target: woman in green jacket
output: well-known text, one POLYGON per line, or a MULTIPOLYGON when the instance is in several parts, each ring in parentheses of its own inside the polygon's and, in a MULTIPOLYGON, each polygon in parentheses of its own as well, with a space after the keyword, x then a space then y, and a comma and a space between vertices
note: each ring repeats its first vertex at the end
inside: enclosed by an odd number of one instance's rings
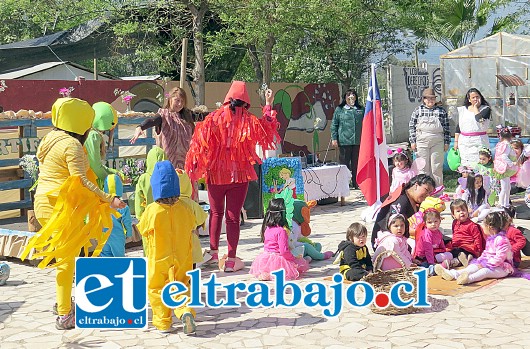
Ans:
POLYGON ((339 162, 347 166, 352 173, 352 182, 351 186, 355 189, 359 189, 356 180, 357 166, 359 154, 362 126, 362 122, 364 115, 364 108, 359 104, 357 92, 352 89, 348 89, 344 94, 342 103, 336 109, 334 113, 331 125, 331 133, 332 145, 339 148, 339 162))

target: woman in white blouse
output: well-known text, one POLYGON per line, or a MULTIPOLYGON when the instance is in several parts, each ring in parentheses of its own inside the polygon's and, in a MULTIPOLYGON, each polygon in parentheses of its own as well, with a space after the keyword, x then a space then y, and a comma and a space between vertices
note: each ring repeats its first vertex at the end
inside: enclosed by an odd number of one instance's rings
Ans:
POLYGON ((464 102, 464 106, 458 107, 458 122, 456 127, 455 136, 454 148, 459 149, 461 158, 461 165, 471 167, 478 163, 479 157, 479 150, 483 147, 490 148, 487 132, 490 125, 490 119, 491 109, 488 103, 484 98, 479 90, 475 88, 470 88, 467 93, 464 102))

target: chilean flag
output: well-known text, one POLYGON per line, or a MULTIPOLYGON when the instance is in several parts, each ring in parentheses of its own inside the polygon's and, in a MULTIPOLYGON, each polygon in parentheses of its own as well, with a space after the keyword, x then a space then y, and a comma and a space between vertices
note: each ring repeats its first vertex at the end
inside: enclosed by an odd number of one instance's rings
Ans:
POLYGON ((363 122, 357 172, 357 182, 369 206, 381 202, 380 198, 389 192, 389 178, 387 154, 387 147, 383 121, 380 94, 377 82, 374 63, 371 66, 371 75, 363 122))

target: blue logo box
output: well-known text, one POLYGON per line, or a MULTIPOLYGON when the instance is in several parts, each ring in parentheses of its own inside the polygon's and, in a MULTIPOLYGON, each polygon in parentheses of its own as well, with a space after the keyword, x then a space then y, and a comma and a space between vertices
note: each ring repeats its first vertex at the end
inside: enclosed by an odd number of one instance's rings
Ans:
POLYGON ((91 329, 147 329, 148 318, 147 295, 147 258, 85 258, 76 258, 75 289, 75 302, 76 328, 91 329))

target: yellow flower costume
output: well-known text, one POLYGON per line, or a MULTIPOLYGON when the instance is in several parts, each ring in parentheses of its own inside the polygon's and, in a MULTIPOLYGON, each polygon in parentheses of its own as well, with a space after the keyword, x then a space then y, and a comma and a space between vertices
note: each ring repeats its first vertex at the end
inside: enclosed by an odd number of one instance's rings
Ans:
MULTIPOLYGON (((197 225, 194 214, 188 206, 180 199, 172 204, 157 203, 158 200, 169 198, 177 198, 180 194, 179 180, 176 172, 169 159, 155 164, 151 180, 151 185, 154 202, 147 206, 138 225, 141 235, 146 238, 148 247, 148 296, 153 314, 152 323, 158 329, 163 331, 170 329, 172 322, 171 309, 163 304, 161 298, 161 290, 168 282, 179 281, 185 284, 189 284, 189 278, 185 273, 192 270, 192 231, 197 225)), ((195 317, 194 310, 184 305, 173 310, 178 318, 184 320, 183 315, 195 317)))
POLYGON ((71 308, 72 281, 75 267, 74 261, 83 247, 87 256, 91 238, 99 241, 93 256, 98 256, 109 235, 102 232, 104 228, 112 228, 111 214, 118 214, 109 206, 114 197, 105 193, 96 186, 94 173, 90 173, 88 159, 81 143, 76 137, 81 138, 91 126, 94 118, 94 111, 87 102, 73 98, 59 98, 52 107, 52 123, 56 129, 47 134, 42 140, 37 150, 37 155, 40 165, 39 181, 35 197, 35 215, 43 227, 30 241, 22 255, 23 260, 34 247, 38 252, 32 258, 43 257, 39 267, 44 268, 55 258, 55 263, 49 266, 57 267, 56 284, 57 291, 58 315, 70 314, 71 308), (87 216, 91 217, 88 223, 84 223, 87 216))

